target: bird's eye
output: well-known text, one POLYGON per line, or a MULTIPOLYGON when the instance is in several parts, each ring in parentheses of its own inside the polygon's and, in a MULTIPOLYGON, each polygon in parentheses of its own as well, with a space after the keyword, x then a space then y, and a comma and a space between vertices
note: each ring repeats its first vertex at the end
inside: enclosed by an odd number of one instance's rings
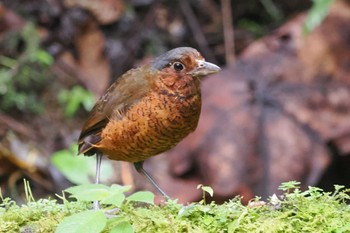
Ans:
POLYGON ((175 70, 176 71, 180 71, 184 69, 184 65, 183 64, 179 62, 175 62, 173 65, 173 66, 175 70))

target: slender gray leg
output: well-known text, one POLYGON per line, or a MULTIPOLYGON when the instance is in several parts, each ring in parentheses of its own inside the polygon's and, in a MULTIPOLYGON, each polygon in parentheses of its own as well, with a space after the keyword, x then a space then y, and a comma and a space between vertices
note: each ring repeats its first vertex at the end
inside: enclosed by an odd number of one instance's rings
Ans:
MULTIPOLYGON (((95 184, 99 184, 100 182, 100 170, 102 158, 102 154, 101 152, 97 152, 96 155, 96 171, 95 180, 95 184)), ((99 201, 95 200, 97 201, 94 201, 93 206, 94 210, 99 210, 100 208, 99 201)))
POLYGON ((134 163, 134 166, 138 173, 139 173, 145 176, 151 183, 165 198, 170 199, 168 195, 159 187, 151 176, 145 171, 143 167, 143 162, 145 161, 140 161, 142 162, 138 162, 134 163))
POLYGON ((98 152, 96 155, 96 171, 95 180, 95 184, 99 184, 100 182, 100 170, 102 158, 102 155, 103 157, 102 153, 98 152))

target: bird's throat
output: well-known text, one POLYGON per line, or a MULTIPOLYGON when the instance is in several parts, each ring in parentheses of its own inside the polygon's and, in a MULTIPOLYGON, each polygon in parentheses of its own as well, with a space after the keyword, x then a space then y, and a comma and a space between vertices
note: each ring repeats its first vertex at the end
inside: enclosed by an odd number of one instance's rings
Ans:
POLYGON ((159 90, 160 94, 178 98, 181 99, 189 99, 196 95, 200 95, 200 81, 198 78, 189 76, 187 75, 179 76, 171 75, 173 76, 166 75, 168 76, 162 76, 156 84, 159 90))

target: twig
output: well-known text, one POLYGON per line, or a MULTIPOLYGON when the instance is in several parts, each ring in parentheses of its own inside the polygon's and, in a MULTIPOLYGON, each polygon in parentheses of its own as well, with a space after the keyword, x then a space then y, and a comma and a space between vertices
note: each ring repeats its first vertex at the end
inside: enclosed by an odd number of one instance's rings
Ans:
POLYGON ((235 60, 234 47, 234 33, 232 21, 231 0, 221 0, 221 4, 222 18, 223 23, 224 37, 225 55, 226 65, 229 66, 233 64, 235 60))
POLYGON ((33 139, 37 139, 37 135, 35 131, 33 130, 28 126, 18 121, 11 117, 0 112, 0 122, 8 126, 10 129, 19 133, 26 136, 27 137, 33 139))
MULTIPOLYGON (((101 95, 101 91, 97 90, 96 86, 92 83, 88 81, 89 79, 86 74, 85 74, 79 69, 75 66, 72 65, 68 63, 64 60, 64 59, 61 58, 57 59, 53 68, 53 72, 55 73, 59 73, 67 75, 72 77, 76 77, 84 86, 96 96, 100 96, 101 95)), ((57 75, 58 79, 62 79, 61 77, 65 75, 57 75)))
POLYGON ((213 62, 217 62, 214 56, 209 48, 208 43, 203 33, 200 28, 200 26, 196 17, 193 12, 189 3, 187 0, 180 0, 180 6, 191 30, 194 36, 194 37, 198 44, 201 51, 205 57, 209 60, 213 62))

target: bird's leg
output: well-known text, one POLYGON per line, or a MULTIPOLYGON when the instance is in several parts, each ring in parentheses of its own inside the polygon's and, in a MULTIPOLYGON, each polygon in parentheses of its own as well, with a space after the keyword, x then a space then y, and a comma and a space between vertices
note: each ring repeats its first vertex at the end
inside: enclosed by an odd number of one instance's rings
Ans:
MULTIPOLYGON (((96 169, 95 184, 99 184, 100 182, 100 171, 102 159, 103 154, 101 152, 97 152, 96 155, 96 169)), ((112 209, 105 211, 105 215, 109 218, 115 216, 115 214, 121 209, 117 208, 113 208, 115 209, 112 209)), ((93 203, 93 209, 96 210, 101 210, 98 199, 93 203)))
MULTIPOLYGON (((96 155, 96 171, 95 180, 95 184, 99 184, 100 180, 100 170, 102 158, 102 154, 101 152, 97 152, 96 155)), ((100 208, 99 201, 95 200, 97 201, 94 201, 93 206, 94 210, 99 210, 100 208)))
POLYGON ((159 192, 160 193, 167 199, 170 199, 170 197, 159 187, 151 176, 147 173, 143 167, 143 165, 144 161, 140 161, 142 162, 138 162, 134 163, 134 166, 138 173, 139 173, 145 176, 151 183, 159 192))
POLYGON ((95 184, 99 184, 100 182, 100 170, 102 158, 102 154, 101 152, 97 152, 96 155, 96 171, 95 180, 95 184))

